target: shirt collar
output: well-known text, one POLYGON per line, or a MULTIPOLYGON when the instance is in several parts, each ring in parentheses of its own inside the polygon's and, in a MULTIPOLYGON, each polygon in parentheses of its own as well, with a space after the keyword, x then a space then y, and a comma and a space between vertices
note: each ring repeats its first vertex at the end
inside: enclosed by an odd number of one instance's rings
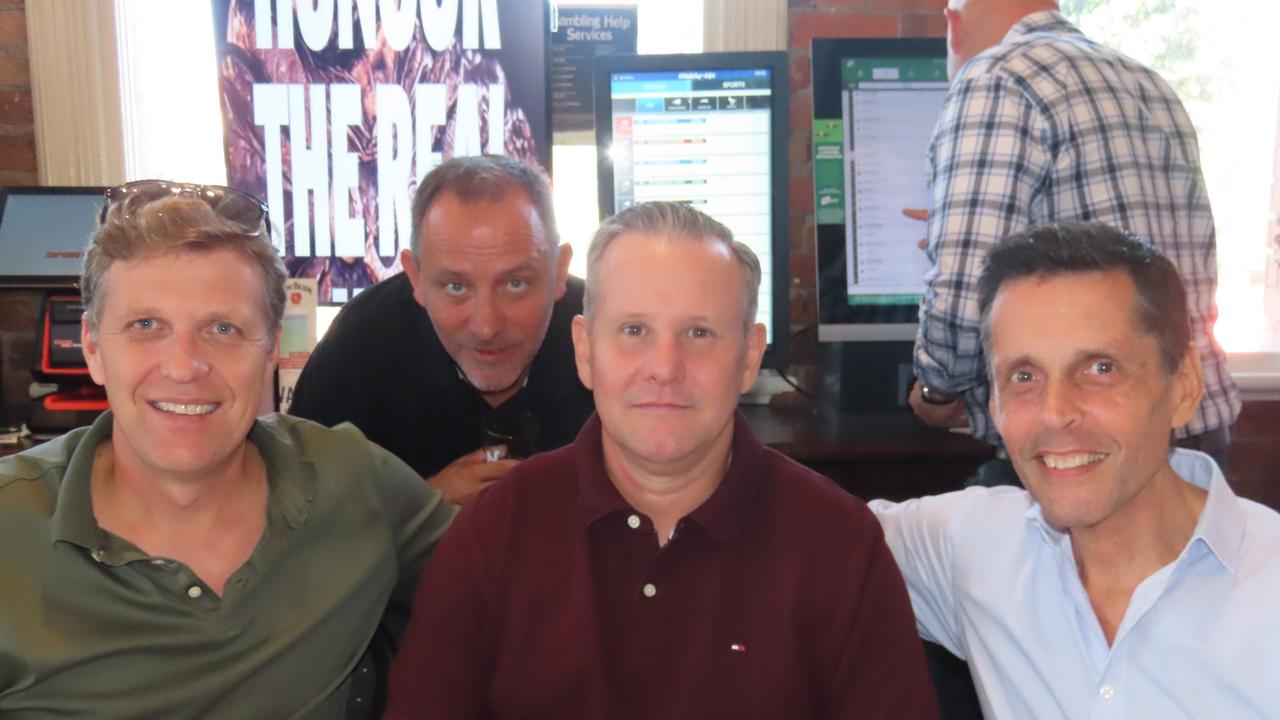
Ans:
POLYGON ((264 422, 260 419, 255 421, 249 432, 248 440, 255 445, 264 462, 270 492, 268 514, 277 513, 291 529, 301 528, 309 520, 311 505, 316 495, 316 469, 312 461, 303 459, 304 452, 288 436, 287 432, 274 422, 264 422))
POLYGON ((1024 518, 1039 532, 1042 537, 1050 546, 1057 547, 1068 537, 1067 533, 1053 526, 1044 518, 1041 506, 1028 494, 1028 498, 1032 500, 1030 506, 1023 514, 1024 518))
POLYGON ((113 418, 111 411, 105 411, 76 440, 75 430, 53 442, 74 443, 58 492, 50 522, 51 540, 56 541, 63 540, 91 550, 98 550, 102 544, 101 531, 93 513, 90 481, 96 449, 101 442, 111 437, 113 418))
MULTIPOLYGON (((735 411, 734 426, 730 464, 720 484, 708 499, 685 517, 701 526, 718 542, 731 542, 743 528, 758 486, 764 447, 754 434, 741 411, 735 411)), ((580 519, 585 526, 615 512, 633 510, 618 491, 605 470, 602 443, 602 428, 598 415, 593 413, 573 443, 578 476, 578 506, 580 519)))
POLYGON ((602 425, 597 413, 592 413, 577 436, 572 446, 577 471, 579 515, 584 527, 614 512, 630 510, 629 506, 609 479, 605 470, 602 443, 602 425))
MULTIPOLYGON (((1228 485, 1218 465, 1209 455, 1193 450, 1175 448, 1170 455, 1170 463, 1176 474, 1185 481, 1207 491, 1208 496, 1190 540, 1179 557, 1179 563, 1189 556, 1188 550, 1202 544, 1227 571, 1235 573, 1246 528, 1246 518, 1238 498, 1228 485)), ((1034 525, 1049 544, 1056 546, 1067 537, 1067 533, 1052 526, 1045 520, 1040 504, 1034 501, 1023 515, 1034 525)))
POLYGON ((1049 10, 1028 14, 1014 24, 1003 39, 1002 44, 1011 42, 1029 34, 1040 32, 1084 34, 1077 28, 1058 11, 1049 10))
POLYGON ((1246 515, 1239 499, 1228 485, 1217 463, 1207 454, 1198 451, 1176 448, 1171 457, 1171 464, 1176 473, 1186 481, 1208 492, 1208 496, 1188 546, 1202 542, 1227 570, 1234 573, 1237 567, 1246 529, 1246 515))
MULTIPOLYGON (((112 436, 113 416, 109 410, 100 415, 78 439, 73 435, 64 436, 63 441, 74 444, 59 490, 51 520, 51 541, 63 540, 91 550, 102 552, 111 544, 96 520, 92 507, 91 480, 94 456, 98 445, 112 436)), ((282 431, 255 420, 248 437, 263 459, 270 489, 268 517, 277 514, 289 527, 297 529, 306 523, 315 493, 315 470, 309 461, 300 460, 295 448, 281 435, 282 431)))

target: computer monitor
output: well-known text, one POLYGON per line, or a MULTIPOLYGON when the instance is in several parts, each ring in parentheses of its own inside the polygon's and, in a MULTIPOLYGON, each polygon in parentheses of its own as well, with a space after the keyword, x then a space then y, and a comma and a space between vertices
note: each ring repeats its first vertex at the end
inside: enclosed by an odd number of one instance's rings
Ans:
POLYGON ((96 226, 105 191, 102 187, 0 187, 0 287, 72 288, 78 282, 85 249, 96 226))
POLYGON ((686 55, 598 56, 595 67, 596 132, 599 176, 599 205, 604 216, 645 201, 668 200, 689 204, 722 222, 759 257, 763 272, 756 320, 766 325, 768 338, 764 366, 779 368, 787 365, 790 342, 788 288, 787 185, 788 80, 786 54, 779 51, 686 55))
POLYGON ((927 257, 917 243, 926 236, 926 223, 903 215, 903 209, 927 209, 927 149, 947 91, 946 48, 944 39, 814 39, 811 50, 814 115, 813 141, 819 341, 910 342, 915 336, 927 257))

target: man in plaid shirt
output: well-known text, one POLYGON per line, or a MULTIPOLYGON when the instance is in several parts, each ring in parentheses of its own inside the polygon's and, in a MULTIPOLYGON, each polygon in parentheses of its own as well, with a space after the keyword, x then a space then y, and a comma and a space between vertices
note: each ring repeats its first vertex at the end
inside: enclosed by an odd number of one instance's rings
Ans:
POLYGON ((1153 71, 1087 38, 1058 12, 1058 3, 1046 0, 951 0, 947 9, 950 89, 929 150, 930 203, 927 248, 930 261, 915 350, 916 383, 910 403, 923 421, 944 427, 969 423, 977 437, 998 443, 988 410, 988 387, 979 335, 977 281, 984 255, 1001 239, 1030 225, 1067 220, 1102 221, 1151 240, 1177 265, 1189 293, 1193 341, 1199 349, 1205 380, 1205 396, 1194 418, 1178 433, 1178 444, 1208 452, 1222 464, 1241 401, 1226 368, 1226 356, 1210 332, 1217 316, 1215 228, 1201 172, 1194 127, 1172 89, 1153 71))

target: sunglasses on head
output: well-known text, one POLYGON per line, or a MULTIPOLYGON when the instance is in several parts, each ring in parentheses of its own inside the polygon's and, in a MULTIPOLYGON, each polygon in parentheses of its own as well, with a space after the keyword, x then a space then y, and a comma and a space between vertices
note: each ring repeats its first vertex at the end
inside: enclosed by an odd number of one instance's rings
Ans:
POLYGON ((104 203, 100 213, 99 223, 104 222, 110 209, 115 206, 124 205, 127 212, 165 197, 184 196, 200 199, 223 218, 236 223, 251 232, 257 232, 260 226, 267 221, 267 205, 257 198, 242 191, 227 186, 193 184, 159 180, 139 180, 106 190, 104 203))

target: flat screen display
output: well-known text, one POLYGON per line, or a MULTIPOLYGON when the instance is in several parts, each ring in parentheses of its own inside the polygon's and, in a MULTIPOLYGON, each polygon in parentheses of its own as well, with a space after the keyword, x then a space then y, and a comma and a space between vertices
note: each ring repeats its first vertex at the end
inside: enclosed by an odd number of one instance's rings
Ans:
POLYGON ((776 367, 782 361, 789 329, 786 295, 787 262, 784 147, 787 91, 784 53, 726 53, 695 56, 615 56, 598 59, 596 79, 606 92, 597 91, 597 130, 600 154, 601 209, 607 215, 647 201, 664 200, 689 204, 727 225, 737 239, 753 249, 763 269, 756 321, 766 325, 770 347, 765 361, 776 367))
POLYGON ((903 214, 904 209, 927 209, 927 151, 948 89, 945 41, 918 39, 837 40, 815 39, 813 46, 815 216, 818 248, 819 336, 820 340, 913 340, 929 260, 918 244, 927 232, 926 223, 903 214))
POLYGON ((923 276, 928 267, 927 259, 915 241, 924 234, 922 222, 902 214, 903 208, 927 209, 925 160, 935 123, 947 91, 945 68, 936 66, 935 61, 907 58, 848 58, 842 64, 842 119, 846 161, 843 166, 849 198, 845 208, 845 236, 847 297, 849 304, 918 304, 924 291, 923 276))
POLYGON ((23 188, 0 188, 0 284, 9 286, 69 287, 76 283, 80 274, 84 251, 94 230, 103 200, 104 188, 23 188))

